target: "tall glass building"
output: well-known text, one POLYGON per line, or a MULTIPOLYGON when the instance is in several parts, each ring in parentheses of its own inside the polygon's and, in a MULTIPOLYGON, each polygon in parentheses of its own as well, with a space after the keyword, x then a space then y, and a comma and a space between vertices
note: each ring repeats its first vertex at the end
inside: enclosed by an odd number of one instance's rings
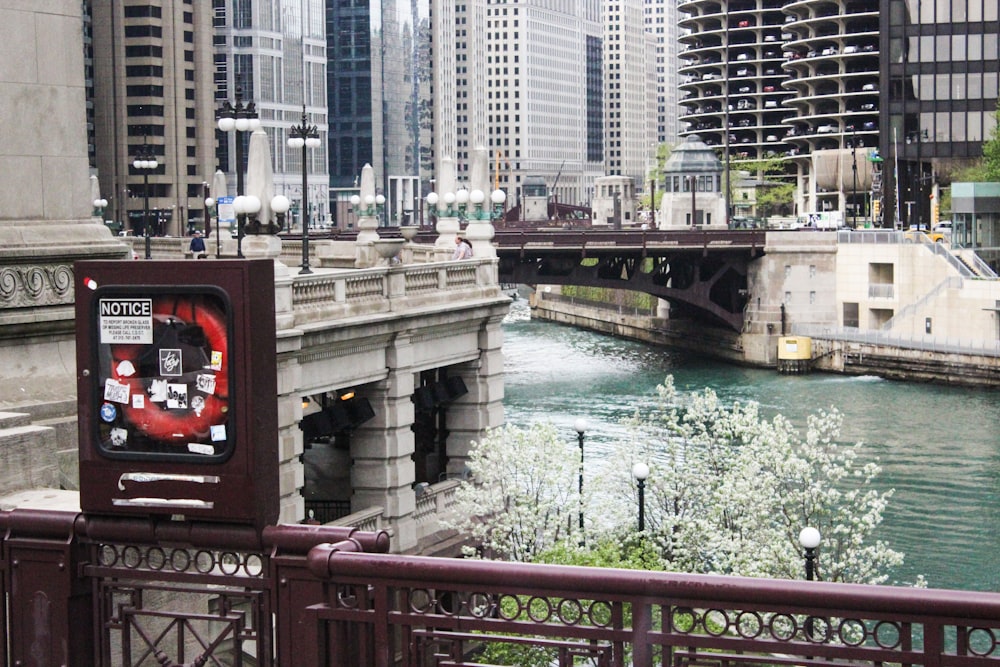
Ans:
POLYGON ((881 0, 880 13, 883 24, 881 78, 886 83, 881 92, 880 107, 886 111, 880 138, 881 153, 894 168, 886 170, 885 225, 897 219, 904 225, 933 223, 935 200, 931 198, 938 186, 950 184, 953 172, 982 155, 982 142, 991 137, 1000 89, 1000 4, 995 0, 881 0), (893 180, 893 172, 898 172, 898 183, 893 180))
POLYGON ((427 181, 433 171, 429 149, 432 127, 430 36, 431 24, 430 0, 326 0, 327 67, 327 87, 330 113, 329 134, 329 167, 331 188, 345 195, 357 185, 356 180, 365 164, 371 164, 375 171, 377 188, 388 198, 383 223, 402 224, 411 220, 419 204, 422 180, 427 181))

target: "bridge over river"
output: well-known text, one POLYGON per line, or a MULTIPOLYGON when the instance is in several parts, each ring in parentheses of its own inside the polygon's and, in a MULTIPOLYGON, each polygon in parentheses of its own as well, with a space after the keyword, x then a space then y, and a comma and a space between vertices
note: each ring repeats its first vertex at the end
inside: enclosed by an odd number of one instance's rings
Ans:
POLYGON ((650 230, 519 230, 497 230, 494 240, 500 260, 499 269, 501 282, 532 284, 565 284, 626 289, 647 293, 670 301, 675 308, 688 308, 737 331, 741 330, 747 295, 747 277, 749 263, 764 252, 765 232, 761 230, 702 230, 680 231, 650 230))

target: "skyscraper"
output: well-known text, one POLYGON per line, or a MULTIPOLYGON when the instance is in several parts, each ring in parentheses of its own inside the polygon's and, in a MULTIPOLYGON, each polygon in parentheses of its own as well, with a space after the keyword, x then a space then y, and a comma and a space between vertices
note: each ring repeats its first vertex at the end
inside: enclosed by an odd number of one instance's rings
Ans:
POLYGON ((646 30, 643 0, 621 0, 604 3, 604 65, 606 168, 606 174, 630 177, 640 190, 644 182, 646 172, 655 153, 657 132, 656 57, 656 36, 646 30))
POLYGON ((421 195, 421 181, 426 183, 432 170, 430 146, 434 128, 431 77, 431 9, 429 0, 325 0, 328 65, 328 91, 330 114, 330 180, 332 188, 351 188, 365 163, 371 164, 375 172, 378 190, 387 197, 384 221, 399 224, 411 220, 421 195))
POLYGON ((494 151, 494 166, 498 165, 498 185, 509 192, 513 203, 517 202, 525 176, 542 178, 559 202, 574 204, 590 201, 593 180, 604 171, 601 0, 486 0, 486 56, 488 148, 494 151))
POLYGON ((681 131, 679 99, 680 76, 678 70, 678 58, 680 30, 679 26, 680 14, 677 0, 645 0, 645 18, 646 30, 653 35, 655 43, 656 109, 656 143, 678 144, 681 131))
POLYGON ((989 139, 995 125, 995 112, 1000 90, 1000 9, 996 0, 880 0, 881 37, 880 100, 881 110, 880 149, 887 162, 898 163, 899 183, 893 182, 893 170, 887 170, 886 217, 898 215, 903 225, 932 223, 934 185, 949 185, 953 172, 982 155, 982 141, 989 139), (898 206, 891 205, 898 195, 898 206))
POLYGON ((881 0, 877 6, 866 0, 802 0, 790 3, 773 0, 682 0, 679 9, 685 13, 681 74, 688 133, 700 133, 710 145, 721 146, 735 167, 742 161, 785 156, 797 175, 799 213, 840 210, 848 220, 877 218, 875 222, 930 225, 934 212, 932 196, 939 186, 948 186, 953 171, 981 155, 982 143, 992 132, 998 92, 998 8, 996 0, 881 0), (878 159, 885 160, 882 175, 873 174, 878 159))
MULTIPOLYGON (((244 100, 255 104, 263 128, 268 134, 274 169, 274 191, 291 199, 296 210, 301 204, 302 168, 301 151, 287 147, 290 127, 301 122, 304 104, 308 123, 318 126, 321 144, 308 155, 310 219, 315 224, 329 213, 328 193, 327 152, 331 147, 327 136, 326 59, 323 0, 213 0, 215 104, 235 100, 238 92, 244 100)), ((218 165, 230 178, 230 192, 235 194, 236 170, 246 166, 235 164, 235 138, 248 139, 245 133, 234 134, 218 132, 218 165)))
POLYGON ((215 129, 212 87, 212 10, 208 3, 189 0, 166 0, 154 3, 125 3, 112 0, 91 0, 93 121, 91 160, 96 168, 102 195, 110 203, 105 214, 137 233, 144 233, 145 199, 148 194, 152 234, 184 235, 189 224, 204 218, 203 185, 216 168, 213 153, 215 129), (148 192, 141 172, 131 165, 144 146, 156 157, 158 166, 148 177, 148 192))

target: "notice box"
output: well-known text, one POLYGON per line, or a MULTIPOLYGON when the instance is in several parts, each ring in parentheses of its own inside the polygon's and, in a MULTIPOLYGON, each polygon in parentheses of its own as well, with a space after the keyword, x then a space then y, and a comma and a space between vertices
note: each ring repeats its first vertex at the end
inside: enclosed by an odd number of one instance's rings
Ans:
POLYGON ((77 359, 81 505, 86 512, 119 515, 180 515, 190 519, 252 524, 259 527, 275 523, 278 515, 277 399, 273 262, 269 260, 219 260, 208 262, 174 261, 82 261, 75 264, 77 359))

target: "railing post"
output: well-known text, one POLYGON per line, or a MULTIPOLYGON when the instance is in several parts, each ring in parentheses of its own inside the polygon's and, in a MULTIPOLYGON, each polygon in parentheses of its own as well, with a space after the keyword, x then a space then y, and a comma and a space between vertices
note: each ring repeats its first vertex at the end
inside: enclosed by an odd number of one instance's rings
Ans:
POLYGON ((323 643, 317 639, 322 629, 310 607, 327 603, 327 583, 310 572, 311 550, 318 545, 328 545, 332 550, 384 552, 388 550, 389 538, 387 533, 363 533, 350 527, 302 525, 275 525, 264 529, 264 542, 271 548, 270 562, 273 608, 275 612, 275 652, 278 665, 295 665, 299 667, 320 667, 327 664, 323 643))
POLYGON ((635 602, 632 607, 632 664, 636 667, 652 667, 652 648, 649 643, 649 632, 652 627, 651 604, 635 602))
MULTIPOLYGON (((77 531, 78 514, 74 512, 16 509, 8 513, 2 553, 3 573, 3 591, 6 595, 9 629, 11 665, 61 665, 67 667, 90 665, 95 661, 94 645, 96 632, 91 588, 86 580, 78 575, 86 554, 77 531)), ((4 658, 0 653, 0 665, 4 665, 4 658)))

